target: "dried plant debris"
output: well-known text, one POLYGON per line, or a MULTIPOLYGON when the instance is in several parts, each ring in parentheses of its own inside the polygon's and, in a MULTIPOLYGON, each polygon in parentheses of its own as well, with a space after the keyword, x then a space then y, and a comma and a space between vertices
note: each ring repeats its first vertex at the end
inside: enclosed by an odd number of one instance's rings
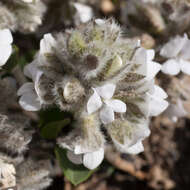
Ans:
POLYGON ((40 190, 44 189, 50 185, 52 180, 50 179, 49 174, 49 170, 48 166, 49 162, 45 160, 37 161, 29 159, 30 160, 25 160, 24 162, 17 166, 17 189, 20 190, 40 190))
POLYGON ((7 189, 13 187, 17 186, 16 185, 16 176, 15 178, 16 173, 15 168, 12 164, 9 164, 5 163, 0 157, 0 188, 3 189, 7 189))
POLYGON ((0 19, 0 29, 8 28, 13 30, 19 30, 20 32, 27 33, 33 32, 36 30, 38 26, 42 24, 42 22, 43 16, 46 10, 46 6, 45 5, 41 0, 39 2, 38 0, 29 2, 30 1, 16 0, 1 0, 0 3, 0 15, 2 15, 0 19))

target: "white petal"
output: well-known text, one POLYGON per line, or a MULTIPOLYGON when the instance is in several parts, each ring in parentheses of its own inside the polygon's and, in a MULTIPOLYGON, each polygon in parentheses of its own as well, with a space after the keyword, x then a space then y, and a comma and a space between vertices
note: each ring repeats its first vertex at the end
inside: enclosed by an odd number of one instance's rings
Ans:
POLYGON ((120 100, 115 99, 111 99, 109 100, 105 100, 105 102, 108 106, 112 108, 114 112, 125 113, 127 109, 126 104, 120 100))
POLYGON ((29 64, 24 67, 24 75, 28 77, 29 78, 33 79, 34 80, 38 69, 37 68, 35 62, 33 62, 29 64))
POLYGON ((21 97, 19 101, 19 103, 23 108, 24 109, 28 111, 36 111, 40 110, 41 106, 39 100, 38 102, 38 98, 37 96, 34 92, 32 93, 26 93, 23 95, 21 97))
POLYGON ((82 155, 80 154, 75 154, 71 151, 68 150, 67 153, 67 158, 73 163, 79 165, 77 164, 82 164, 82 155))
POLYGON ((95 23, 98 25, 100 25, 105 24, 105 20, 101 19, 95 19, 95 23))
POLYGON ((159 63, 151 61, 149 61, 147 67, 148 67, 147 70, 147 78, 146 76, 147 80, 149 80, 153 79, 156 75, 161 69, 162 67, 159 63))
POLYGON ((40 96, 41 98, 41 94, 43 97, 42 92, 39 87, 39 82, 41 77, 43 73, 42 71, 37 70, 37 72, 35 74, 35 79, 33 79, 34 81, 34 87, 36 92, 39 98, 40 96))
POLYGON ((146 50, 143 48, 138 48, 136 51, 134 56, 133 57, 133 61, 136 65, 137 64, 141 66, 136 70, 136 73, 140 74, 145 76, 147 72, 147 50, 146 50))
POLYGON ((90 97, 87 103, 87 108, 88 114, 90 114, 96 111, 102 106, 102 102, 100 97, 97 93, 95 89, 94 92, 94 94, 90 97))
POLYGON ((55 40, 51 34, 49 33, 47 34, 45 34, 43 38, 40 42, 40 53, 42 54, 47 53, 51 53, 52 47, 55 46, 56 41, 55 40))
POLYGON ((163 73, 171 75, 175 75, 179 74, 180 70, 180 66, 178 61, 177 63, 177 60, 173 59, 170 59, 164 63, 161 69, 163 73))
POLYGON ((93 13, 92 8, 86 5, 79 3, 74 3, 74 7, 75 7, 79 15, 81 22, 85 23, 86 22, 87 22, 92 19, 93 15, 93 13))
POLYGON ((32 82, 28 82, 24 84, 19 88, 18 92, 17 90, 17 95, 20 96, 26 93, 31 92, 34 90, 34 84, 32 82))
POLYGON ((8 45, 12 44, 13 40, 12 35, 9 29, 2 29, 4 30, 0 30, 0 46, 3 45, 8 45))
POLYGON ((187 36, 182 37, 178 36, 177 36, 164 45, 160 52, 160 56, 161 55, 168 58, 176 57, 182 49, 183 48, 185 44, 188 40, 187 36))
POLYGON ((153 49, 149 49, 148 51, 147 49, 147 59, 148 61, 152 61, 154 59, 155 55, 155 51, 153 49))
POLYGON ((111 99, 111 98, 113 95, 115 91, 116 85, 114 84, 106 84, 100 87, 95 88, 95 89, 100 96, 105 99, 111 99))
POLYGON ((74 154, 83 154, 84 152, 82 146, 81 148, 81 144, 80 146, 79 144, 75 146, 74 150, 74 154))
POLYGON ((144 151, 144 148, 142 142, 141 141, 132 146, 127 149, 126 153, 133 154, 138 154, 144 151))
POLYGON ((179 57, 186 60, 190 59, 190 41, 189 38, 186 42, 179 55, 179 57))
POLYGON ((35 0, 21 0, 26 3, 30 3, 35 2, 35 0))
POLYGON ((103 160, 104 156, 104 149, 102 148, 98 149, 100 150, 90 153, 88 153, 84 154, 83 158, 83 162, 84 166, 91 170, 95 169, 96 168, 100 165, 103 160))
MULTIPOLYGON (((190 61, 185 61, 187 60, 180 59, 180 67, 182 72, 186 74, 190 75, 190 61)), ((190 52, 189 51, 189 53, 190 53, 190 52)))
POLYGON ((103 107, 100 112, 100 118, 103 124, 107 124, 113 122, 114 120, 114 112, 112 108, 108 106, 103 106, 103 107))
POLYGON ((158 85, 154 85, 154 91, 153 96, 158 97, 156 98, 166 99, 168 96, 166 92, 160 87, 158 85))
POLYGON ((168 106, 169 105, 168 102, 162 99, 157 98, 153 96, 151 96, 149 104, 150 104, 149 112, 150 116, 156 116, 162 113, 168 106))
POLYGON ((9 45, 1 45, 0 43, 0 66, 2 66, 6 63, 12 52, 12 46, 8 44, 9 45))

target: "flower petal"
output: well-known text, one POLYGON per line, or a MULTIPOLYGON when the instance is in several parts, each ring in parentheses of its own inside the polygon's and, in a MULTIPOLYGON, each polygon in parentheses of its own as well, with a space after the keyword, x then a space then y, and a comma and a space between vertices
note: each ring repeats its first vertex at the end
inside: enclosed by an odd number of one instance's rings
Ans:
POLYGON ((154 91, 153 95, 156 97, 158 97, 162 99, 166 99, 168 96, 166 92, 160 87, 158 85, 154 85, 154 91))
POLYGON ((148 61, 152 61, 154 59, 155 55, 155 51, 152 49, 150 49, 146 51, 147 53, 147 59, 148 61))
POLYGON ((105 102, 108 106, 112 108, 114 112, 125 113, 127 109, 126 104, 120 100, 114 99, 110 99, 112 100, 105 100, 105 102))
POLYGON ((179 74, 180 70, 180 67, 179 62, 178 62, 174 59, 170 59, 164 63, 161 69, 163 73, 171 75, 175 75, 179 74))
POLYGON ((142 141, 139 142, 132 146, 127 149, 126 153, 133 154, 138 154, 144 151, 144 147, 142 143, 142 141))
POLYGON ((8 45, 12 44, 13 40, 13 39, 12 35, 9 29, 2 29, 4 30, 0 30, 0 46, 3 45, 8 45))
POLYGON ((37 98, 38 98, 36 94, 33 92, 34 93, 28 92, 30 93, 24 93, 26 94, 22 95, 19 101, 19 103, 23 108, 24 109, 28 111, 36 111, 40 110, 41 106, 40 103, 37 98))
POLYGON ((95 19, 95 23, 98 25, 102 25, 105 24, 105 20, 101 19, 95 19))
POLYGON ((135 72, 137 73, 145 76, 147 72, 147 64, 146 66, 147 62, 147 50, 146 50, 143 48, 138 48, 135 53, 133 57, 133 60, 131 61, 136 62, 134 63, 140 65, 140 67, 138 67, 138 68, 135 72))
POLYGON ((20 96, 26 93, 32 92, 34 89, 34 84, 32 82, 28 82, 26 83, 25 83, 21 86, 17 92, 17 95, 20 96))
POLYGON ((50 53, 52 49, 53 45, 54 47, 56 42, 55 40, 51 34, 49 33, 47 34, 45 34, 43 38, 40 42, 40 52, 41 54, 50 53))
POLYGON ((187 36, 182 36, 184 37, 178 36, 177 36, 171 40, 163 46, 160 52, 160 56, 161 55, 165 57, 170 58, 177 56, 184 46, 185 44, 188 40, 187 36))
POLYGON ((100 97, 96 91, 97 90, 94 90, 94 94, 90 97, 87 103, 87 110, 88 114, 90 114, 96 111, 102 106, 102 102, 100 97))
POLYGON ((8 44, 6 45, 0 45, 0 66, 2 66, 6 63, 12 52, 12 46, 8 44))
POLYGON ((100 165, 103 160, 104 156, 104 149, 102 148, 98 149, 100 150, 90 153, 88 153, 84 154, 83 158, 83 162, 84 166, 91 170, 95 169, 96 168, 100 165))
POLYGON ((113 122, 114 120, 114 112, 112 108, 108 106, 103 106, 103 107, 100 112, 100 118, 103 124, 107 124, 113 122))
POLYGON ((150 95, 150 100, 149 105, 150 103, 149 112, 150 116, 156 116, 162 113, 168 106, 169 105, 168 102, 160 98, 160 99, 156 97, 155 97, 152 95, 150 95))
POLYGON ((149 61, 147 67, 148 67, 147 70, 147 78, 146 76, 147 80, 149 80, 153 79, 156 75, 161 69, 162 67, 159 63, 151 61, 149 61))
POLYGON ((179 57, 186 60, 190 59, 190 55, 189 51, 190 47, 190 41, 188 38, 188 42, 187 40, 181 51, 179 57))
POLYGON ((86 22, 87 22, 92 19, 93 15, 93 13, 92 8, 86 5, 79 3, 73 3, 73 4, 76 9, 78 13, 78 15, 80 18, 81 22, 85 23, 86 22))
POLYGON ((182 72, 186 74, 190 75, 190 61, 185 61, 187 60, 180 59, 180 67, 182 72))
POLYGON ((111 84, 106 84, 100 87, 95 88, 95 89, 100 96, 105 99, 111 99, 111 98, 113 95, 115 91, 116 86, 117 85, 113 84, 109 83, 111 84))
POLYGON ((29 64, 24 67, 24 75, 28 77, 29 78, 31 78, 34 82, 36 75, 36 74, 38 70, 35 62, 33 60, 33 62, 29 64))
POLYGON ((67 153, 67 158, 73 163, 79 165, 77 164, 82 164, 82 155, 80 154, 75 154, 71 151, 68 150, 67 153))

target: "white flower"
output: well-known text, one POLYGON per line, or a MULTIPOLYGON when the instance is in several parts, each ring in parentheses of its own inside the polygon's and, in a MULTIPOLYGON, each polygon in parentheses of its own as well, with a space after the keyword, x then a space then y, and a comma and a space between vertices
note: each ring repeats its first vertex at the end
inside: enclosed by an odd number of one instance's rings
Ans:
POLYGON ((143 48, 138 48, 140 49, 137 49, 135 54, 133 60, 136 64, 141 64, 137 72, 138 73, 142 75, 144 75, 146 74, 145 80, 147 81, 140 90, 141 92, 144 91, 148 91, 146 94, 148 99, 146 103, 147 105, 146 105, 142 107, 146 107, 148 105, 148 110, 146 110, 148 116, 156 116, 163 112, 168 106, 168 102, 165 99, 168 97, 166 93, 163 89, 158 86, 154 84, 154 78, 161 68, 161 65, 156 62, 153 61, 155 54, 154 50, 147 50, 143 48))
POLYGON ((163 64, 162 68, 162 72, 163 72, 166 74, 173 75, 177 75, 181 71, 186 74, 189 74, 190 76, 190 49, 189 51, 190 45, 190 41, 187 36, 186 33, 183 37, 177 36, 173 39, 166 43, 161 50, 160 55, 163 55, 161 56, 165 57, 169 59, 163 64))
POLYGON ((153 92, 149 93, 147 93, 149 98, 150 98, 150 102, 149 105, 150 103, 149 112, 149 116, 157 116, 165 110, 168 106, 169 105, 167 101, 165 100, 168 96, 164 90, 158 86, 156 85, 154 85, 154 87, 153 92))
MULTIPOLYGON (((33 82, 30 82, 26 83, 18 90, 17 95, 21 97, 19 101, 19 103, 25 110, 30 111, 37 111, 41 109, 41 105, 43 104, 42 95, 43 95, 39 88, 39 81, 41 77, 43 74, 43 72, 38 69, 37 66, 36 62, 35 61, 25 66, 24 71, 25 76, 26 76, 31 79, 32 79, 33 82)), ((45 59, 45 54, 51 53, 52 46, 54 46, 55 42, 55 41, 52 35, 50 34, 45 34, 43 39, 40 42, 40 51, 39 56, 38 54, 39 59, 45 59)))
POLYGON ((26 68, 25 66, 25 75, 31 78, 33 78, 35 75, 35 83, 31 82, 28 82, 21 86, 17 93, 18 96, 21 96, 20 100, 19 98, 19 103, 23 108, 24 109, 28 111, 37 111, 41 109, 41 104, 40 99, 37 93, 38 92, 38 88, 37 85, 39 80, 43 73, 41 71, 37 71, 33 68, 36 68, 31 66, 33 66, 33 64, 29 64, 26 68), (29 68, 30 68, 31 67, 30 73, 28 69, 29 68))
POLYGON ((67 151, 67 156, 69 160, 75 164, 82 164, 87 168, 91 170, 92 170, 96 168, 100 165, 103 160, 104 156, 104 150, 105 149, 101 148, 99 150, 92 152, 90 152, 82 154, 75 154, 75 153, 71 151, 67 151))
POLYGON ((93 15, 93 11, 92 8, 86 5, 79 3, 73 3, 73 4, 76 9, 82 23, 85 23, 92 19, 93 15))
POLYGON ((0 30, 0 67, 4 65, 6 63, 12 52, 12 47, 11 45, 13 41, 12 35, 9 29, 2 29, 4 30, 0 30))
POLYGON ((153 80, 156 75, 160 70, 161 69, 161 65, 158 63, 153 61, 154 57, 155 57, 155 53, 153 49, 149 50, 147 50, 143 48, 138 48, 135 53, 135 54, 133 58, 133 62, 136 64, 137 64, 141 65, 137 71, 138 74, 145 75, 146 77, 145 79, 148 81, 153 80))
POLYGON ((111 99, 114 94, 116 86, 115 84, 106 84, 100 87, 94 88, 93 87, 94 93, 89 99, 87 103, 87 108, 88 114, 91 114, 97 111, 101 108, 100 113, 100 118, 103 124, 107 124, 112 122, 113 120, 114 122, 114 112, 123 113, 125 113, 127 108, 126 109, 126 104, 120 100, 115 99, 111 99))
POLYGON ((52 46, 53 48, 56 44, 56 42, 52 35, 50 33, 46 33, 48 34, 45 34, 43 38, 40 42, 40 55, 43 56, 45 55, 43 54, 46 54, 51 53, 52 49, 52 46))

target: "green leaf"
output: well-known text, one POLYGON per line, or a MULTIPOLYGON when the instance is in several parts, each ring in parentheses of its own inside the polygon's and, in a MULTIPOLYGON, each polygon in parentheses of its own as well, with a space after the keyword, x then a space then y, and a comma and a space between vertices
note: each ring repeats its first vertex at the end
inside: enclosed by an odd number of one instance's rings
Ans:
POLYGON ((68 118, 72 118, 71 114, 70 113, 61 111, 59 108, 55 107, 53 108, 49 108, 45 110, 41 110, 39 113, 40 118, 39 127, 42 128, 46 125, 52 122, 59 121, 63 121, 63 120, 68 118))
POLYGON ((75 186, 83 182, 89 178, 94 171, 93 170, 89 170, 82 165, 76 165, 69 161, 66 155, 67 151, 67 150, 56 147, 55 150, 55 152, 57 159, 59 162, 64 174, 69 181, 75 186))
POLYGON ((61 131, 63 127, 64 127, 70 123, 70 119, 63 119, 65 120, 51 122, 46 125, 43 127, 41 129, 40 133, 43 138, 50 139, 55 139, 61 131))

